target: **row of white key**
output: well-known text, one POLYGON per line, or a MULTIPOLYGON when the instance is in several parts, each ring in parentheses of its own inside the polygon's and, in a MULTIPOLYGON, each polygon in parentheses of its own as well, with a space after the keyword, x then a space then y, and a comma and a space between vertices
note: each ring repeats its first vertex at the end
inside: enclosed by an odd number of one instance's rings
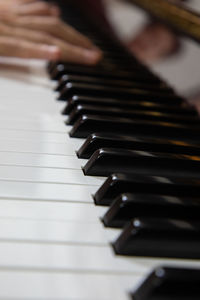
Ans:
MULTIPOLYGON (((6 75, 0 72, 2 85, 0 96, 0 217, 0 300, 10 299, 33 300, 61 299, 70 300, 109 300, 114 299, 127 300, 129 291, 156 265, 162 263, 172 263, 176 261, 138 258, 128 258, 115 255, 109 243, 119 235, 119 230, 104 229, 100 219, 107 208, 94 207, 92 196, 102 183, 105 178, 84 177, 81 168, 85 160, 78 160, 75 153, 81 143, 75 139, 70 139, 68 135, 69 128, 64 123, 64 118, 59 114, 65 104, 55 101, 55 95, 50 89, 50 81, 42 79, 42 86, 35 85, 36 80, 32 74, 29 81, 21 70, 21 79, 13 76, 12 68, 6 71, 7 80, 2 76, 6 75), (25 82, 20 80, 26 78, 25 82)), ((41 65, 43 73, 45 68, 41 65)))

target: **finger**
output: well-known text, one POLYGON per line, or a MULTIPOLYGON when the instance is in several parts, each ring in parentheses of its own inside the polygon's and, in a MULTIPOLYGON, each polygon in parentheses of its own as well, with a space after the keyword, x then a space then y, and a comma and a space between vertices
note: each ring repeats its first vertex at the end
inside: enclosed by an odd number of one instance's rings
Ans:
POLYGON ((27 3, 20 5, 15 6, 13 9, 16 14, 22 16, 30 16, 34 15, 39 16, 50 15, 55 16, 55 17, 60 15, 60 11, 58 7, 54 5, 49 4, 45 2, 41 1, 42 2, 35 2, 27 3))
POLYGON ((83 64, 88 65, 94 65, 98 63, 102 57, 102 53, 99 51, 98 51, 91 49, 82 48, 78 46, 75 46, 66 42, 62 41, 64 40, 55 39, 54 42, 55 45, 58 46, 61 52, 61 60, 68 62, 75 63, 83 64))
POLYGON ((91 41, 86 37, 78 32, 74 29, 68 25, 64 23, 59 19, 54 17, 49 16, 47 17, 33 16, 31 17, 22 17, 10 20, 9 21, 18 26, 35 30, 40 31, 40 30, 48 33, 67 42, 69 42, 75 45, 87 48, 95 48, 95 47, 91 41))
POLYGON ((16 39, 29 41, 33 43, 52 45, 56 46, 60 51, 60 59, 70 62, 76 63, 87 64, 92 65, 97 63, 101 58, 101 52, 93 49, 87 49, 72 45, 59 39, 55 38, 47 33, 34 31, 34 30, 19 28, 18 27, 14 28, 11 26, 0 23, 0 32, 1 36, 12 37, 16 40, 16 39))
POLYGON ((24 58, 35 58, 39 59, 56 60, 60 59, 60 51, 57 46, 52 46, 41 44, 36 44, 32 42, 16 39, 18 38, 10 37, 3 36, 1 37, 0 38, 0 55, 3 56, 8 56, 24 58))

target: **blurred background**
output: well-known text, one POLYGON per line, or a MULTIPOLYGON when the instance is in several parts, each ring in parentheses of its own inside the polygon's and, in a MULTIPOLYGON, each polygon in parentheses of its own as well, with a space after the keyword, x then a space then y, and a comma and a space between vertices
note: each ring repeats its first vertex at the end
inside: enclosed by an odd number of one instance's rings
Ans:
MULTIPOLYGON (((104 0, 106 13, 116 33, 125 44, 129 45, 129 49, 135 53, 135 55, 146 63, 158 74, 166 80, 169 84, 175 88, 177 92, 187 98, 192 103, 200 104, 200 45, 193 41, 187 38, 179 37, 163 26, 154 23, 145 12, 125 1, 117 0, 104 0), (163 44, 164 50, 158 50, 159 44, 163 44), (157 51, 157 53, 152 53, 157 51)), ((197 12, 200 12, 200 0, 189 0, 181 3, 197 12)))

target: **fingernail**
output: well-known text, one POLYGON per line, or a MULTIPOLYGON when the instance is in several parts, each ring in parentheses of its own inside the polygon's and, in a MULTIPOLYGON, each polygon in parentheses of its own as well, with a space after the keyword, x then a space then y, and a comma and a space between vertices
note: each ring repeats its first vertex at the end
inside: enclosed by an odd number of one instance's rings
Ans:
POLYGON ((58 60, 60 58, 61 54, 61 53, 60 49, 56 46, 45 46, 47 55, 48 56, 47 59, 52 60, 58 60))
POLYGON ((102 52, 99 50, 87 50, 87 49, 85 50, 84 48, 83 53, 84 56, 88 62, 89 63, 94 64, 98 62, 102 57, 102 52))

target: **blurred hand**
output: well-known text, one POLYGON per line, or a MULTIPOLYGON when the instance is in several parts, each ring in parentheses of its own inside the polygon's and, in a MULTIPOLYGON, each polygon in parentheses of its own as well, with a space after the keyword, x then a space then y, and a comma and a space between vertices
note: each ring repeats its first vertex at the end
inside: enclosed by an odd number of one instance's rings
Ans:
POLYGON ((70 26, 64 23, 59 17, 60 13, 58 8, 54 5, 48 4, 41 1, 21 0, 8 0, 5 4, 5 0, 0 0, 0 56, 11 56, 25 58, 35 58, 53 60, 63 60, 67 62, 86 64, 92 65, 97 63, 101 57, 101 51, 95 47, 89 39, 78 32, 70 26))
POLYGON ((129 42, 128 47, 133 54, 140 60, 145 63, 153 63, 158 61, 163 58, 167 57, 176 52, 179 47, 179 42, 174 33, 169 30, 166 26, 158 23, 152 23, 146 25, 133 40, 129 42))

